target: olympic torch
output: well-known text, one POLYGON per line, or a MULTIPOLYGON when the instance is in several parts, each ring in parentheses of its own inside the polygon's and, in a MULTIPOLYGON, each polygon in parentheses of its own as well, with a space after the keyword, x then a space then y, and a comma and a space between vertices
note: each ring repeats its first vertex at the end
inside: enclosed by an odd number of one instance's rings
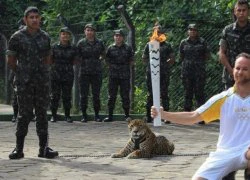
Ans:
POLYGON ((152 37, 150 38, 149 47, 150 66, 151 72, 152 91, 153 93, 153 104, 156 108, 158 112, 158 115, 154 118, 153 125, 156 126, 161 126, 162 124, 161 120, 160 107, 160 42, 161 42, 166 40, 166 36, 164 34, 158 35, 158 28, 154 28, 154 31, 152 37))

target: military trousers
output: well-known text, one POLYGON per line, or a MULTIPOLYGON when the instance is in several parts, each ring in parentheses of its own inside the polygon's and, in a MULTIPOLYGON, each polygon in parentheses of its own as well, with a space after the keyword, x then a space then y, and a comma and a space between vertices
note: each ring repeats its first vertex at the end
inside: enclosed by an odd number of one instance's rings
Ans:
POLYGON ((184 110, 187 111, 191 111, 193 106, 193 97, 195 97, 196 102, 196 106, 199 107, 205 103, 205 95, 204 91, 205 83, 205 76, 203 75, 199 75, 201 76, 187 76, 182 78, 182 80, 184 88, 184 110))
POLYGON ((30 81, 26 83, 17 83, 17 97, 19 108, 17 123, 16 136, 26 136, 28 132, 28 126, 30 122, 33 118, 33 110, 34 110, 36 118, 36 131, 39 137, 40 136, 44 136, 48 135, 48 131, 47 110, 49 102, 49 81, 43 81, 45 82, 37 81, 30 81))
POLYGON ((73 79, 71 81, 67 81, 53 80, 51 82, 51 91, 50 95, 51 103, 51 109, 56 110, 58 109, 59 103, 60 98, 62 97, 63 105, 64 109, 70 109, 72 106, 72 101, 71 103, 72 97, 73 79))
POLYGON ((79 79, 80 93, 80 105, 82 112, 86 113, 86 112, 88 105, 88 98, 90 87, 92 91, 93 104, 95 113, 98 114, 100 110, 100 92, 102 84, 102 74, 93 74, 89 75, 81 75, 79 79))
POLYGON ((120 94, 122 102, 122 106, 125 112, 129 110, 130 108, 130 99, 129 95, 130 91, 130 79, 125 79, 109 77, 108 92, 109 92, 108 103, 109 114, 112 114, 115 107, 115 104, 118 92, 118 89, 120 89, 120 94))

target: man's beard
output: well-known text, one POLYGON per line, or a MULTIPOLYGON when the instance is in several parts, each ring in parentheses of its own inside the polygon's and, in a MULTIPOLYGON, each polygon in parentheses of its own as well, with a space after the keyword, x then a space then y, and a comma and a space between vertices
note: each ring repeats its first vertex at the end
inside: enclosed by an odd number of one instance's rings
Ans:
POLYGON ((250 78, 245 78, 242 80, 236 80, 235 82, 243 85, 248 84, 250 84, 250 78))

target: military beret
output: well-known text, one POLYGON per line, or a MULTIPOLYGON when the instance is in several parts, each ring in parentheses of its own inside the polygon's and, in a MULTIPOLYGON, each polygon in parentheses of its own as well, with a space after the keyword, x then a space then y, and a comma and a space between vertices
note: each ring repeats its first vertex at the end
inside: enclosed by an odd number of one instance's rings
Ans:
POLYGON ((86 28, 90 28, 94 30, 95 32, 96 29, 94 25, 90 23, 88 24, 86 24, 84 28, 85 31, 86 28))
POLYGON ((117 34, 118 35, 125 36, 125 34, 122 29, 117 29, 119 30, 114 30, 114 34, 116 35, 117 34))
POLYGON ((60 30, 60 32, 67 32, 71 34, 71 32, 69 28, 67 27, 62 27, 60 30))
POLYGON ((27 7, 27 8, 24 12, 24 16, 27 17, 30 12, 32 12, 40 14, 39 9, 36 7, 34 6, 31 6, 27 7))
POLYGON ((188 29, 193 29, 197 30, 197 25, 195 24, 189 24, 188 29))

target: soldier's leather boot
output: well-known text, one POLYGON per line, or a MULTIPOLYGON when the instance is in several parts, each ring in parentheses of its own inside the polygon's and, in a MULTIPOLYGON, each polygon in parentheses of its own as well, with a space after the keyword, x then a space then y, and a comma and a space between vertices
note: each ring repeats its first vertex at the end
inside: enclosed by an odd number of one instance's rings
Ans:
POLYGON ((130 114, 129 108, 125 108, 124 110, 125 114, 125 116, 124 120, 127 122, 131 120, 132 120, 129 114, 130 114))
POLYGON ((67 117, 66 115, 65 120, 65 121, 69 123, 73 123, 73 121, 70 116, 67 117))
POLYGON ((60 154, 58 152, 51 149, 51 148, 47 146, 48 140, 48 135, 40 135, 39 138, 39 145, 40 147, 38 157, 51 159, 56 157, 60 154))
POLYGON ((49 147, 44 147, 46 148, 40 148, 39 151, 38 157, 50 159, 52 159, 58 156, 60 154, 56 151, 55 151, 49 147))
POLYGON ((52 115, 52 116, 50 120, 52 122, 57 122, 58 121, 57 110, 56 109, 51 109, 52 115))
POLYGON ((113 108, 110 108, 109 106, 108 113, 109 114, 108 117, 104 118, 103 121, 104 122, 112 122, 113 120, 113 108))
POLYGON ((81 122, 86 123, 88 121, 87 116, 86 110, 83 110, 82 113, 82 117, 81 122))
POLYGON ((66 122, 70 123, 74 122, 73 121, 70 116, 70 110, 71 109, 67 108, 65 110, 65 118, 66 122))
POLYGON ((58 120, 58 119, 57 115, 53 116, 52 116, 50 120, 52 122, 57 122, 58 120))
POLYGON ((9 159, 20 159, 24 157, 23 149, 24 145, 24 142, 25 136, 17 136, 16 139, 16 148, 12 151, 13 152, 9 154, 9 159))
POLYGON ((102 121, 99 115, 97 114, 95 114, 94 120, 97 122, 102 122, 102 121))
POLYGON ((14 123, 17 121, 17 115, 14 114, 11 121, 14 123))
POLYGON ((103 119, 103 122, 112 122, 113 120, 113 115, 109 115, 109 116, 103 119))
POLYGON ((13 123, 17 121, 18 112, 18 108, 13 106, 13 111, 14 113, 11 121, 13 122, 13 123))
POLYGON ((133 119, 129 116, 125 116, 124 118, 126 122, 128 122, 132 120, 133 119))

